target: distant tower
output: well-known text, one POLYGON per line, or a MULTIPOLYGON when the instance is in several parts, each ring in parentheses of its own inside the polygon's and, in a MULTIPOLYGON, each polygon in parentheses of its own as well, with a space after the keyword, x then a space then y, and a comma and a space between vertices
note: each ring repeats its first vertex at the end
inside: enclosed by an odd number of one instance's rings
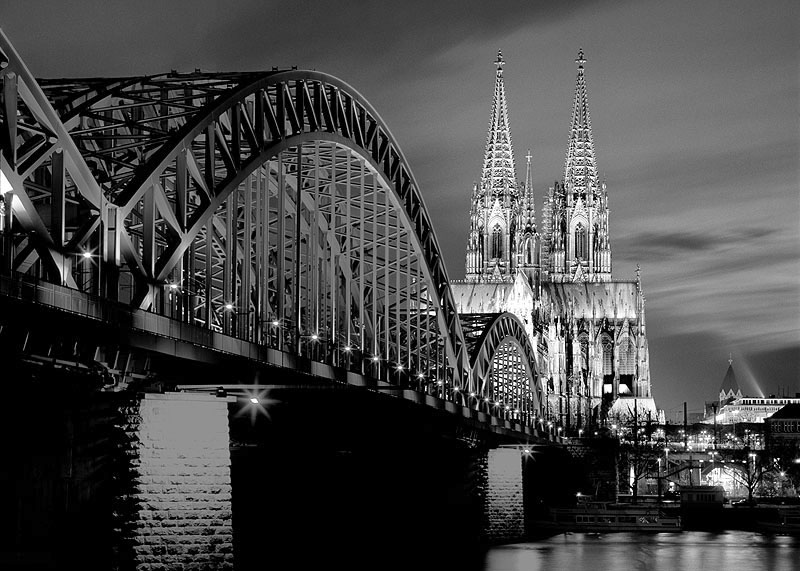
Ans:
POLYGON ((543 210, 545 235, 542 256, 547 279, 554 282, 574 282, 578 281, 605 282, 611 280, 611 253, 608 228, 608 201, 605 183, 599 182, 584 73, 585 58, 581 48, 576 61, 578 65, 576 87, 563 182, 558 182, 549 190, 543 210))
POLYGON ((473 282, 512 282, 516 273, 518 246, 517 242, 520 222, 519 200, 503 75, 504 62, 502 52, 498 51, 493 101, 482 172, 480 182, 473 186, 470 214, 470 230, 466 254, 466 280, 473 282))
POLYGON ((732 367, 732 359, 729 355, 729 366, 721 386, 719 396, 719 401, 720 405, 735 399, 744 397, 743 396, 738 384, 735 373, 732 367))

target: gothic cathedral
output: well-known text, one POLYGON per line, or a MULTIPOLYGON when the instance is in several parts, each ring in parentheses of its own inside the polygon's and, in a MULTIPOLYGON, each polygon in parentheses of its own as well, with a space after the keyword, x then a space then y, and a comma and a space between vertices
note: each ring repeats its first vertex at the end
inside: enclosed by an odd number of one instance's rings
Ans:
POLYGON ((517 181, 503 73, 505 61, 498 51, 492 108, 480 181, 473 185, 466 259, 466 280, 451 284, 461 314, 512 312, 523 322, 537 352, 537 375, 546 395, 548 420, 574 429, 595 425, 635 414, 660 420, 650 390, 649 361, 645 319, 645 303, 638 266, 636 280, 612 280, 608 195, 605 183, 599 178, 588 104, 583 50, 578 51, 577 79, 563 179, 554 183, 544 197, 541 225, 537 226, 530 150, 527 154, 525 182, 517 181))

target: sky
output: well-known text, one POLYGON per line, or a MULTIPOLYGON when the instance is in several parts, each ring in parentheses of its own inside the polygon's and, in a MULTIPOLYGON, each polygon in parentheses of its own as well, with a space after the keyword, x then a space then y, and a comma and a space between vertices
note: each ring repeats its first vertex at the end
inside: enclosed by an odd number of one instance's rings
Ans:
POLYGON ((153 74, 171 70, 238 71, 294 66, 327 72, 349 83, 377 109, 404 151, 431 215, 450 278, 463 278, 472 182, 479 179, 490 112, 497 50, 503 50, 510 123, 519 180, 524 178, 525 153, 531 148, 537 210, 549 185, 562 178, 579 48, 584 48, 589 105, 599 170, 608 187, 614 279, 633 279, 637 262, 642 267, 654 398, 660 408, 697 410, 717 396, 730 356, 744 394, 800 393, 800 17, 800 3, 793 1, 710 0, 550 1, 354 1, 74 0, 67 2, 28 0, 0 5, 0 25, 36 77, 73 77, 153 74))

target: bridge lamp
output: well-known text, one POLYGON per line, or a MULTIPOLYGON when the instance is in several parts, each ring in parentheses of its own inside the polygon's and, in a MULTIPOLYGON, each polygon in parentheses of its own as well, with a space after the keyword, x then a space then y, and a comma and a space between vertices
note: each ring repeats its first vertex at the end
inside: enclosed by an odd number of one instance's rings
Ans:
POLYGON ((174 283, 170 283, 168 287, 169 287, 169 289, 174 291, 178 289, 179 288, 178 284, 174 283))
POLYGON ((224 309, 229 310, 229 311, 233 309, 233 304, 229 303, 227 303, 224 305, 224 309))
POLYGON ((484 397, 484 402, 489 403, 490 401, 490 400, 487 396, 485 399, 484 397))
POLYGON ((424 379, 425 377, 426 376, 422 373, 418 373, 417 376, 420 380, 424 379))
POLYGON ((348 353, 352 351, 352 348, 348 345, 346 345, 343 349, 344 351, 348 353))
POLYGON ((249 399, 250 403, 255 404, 259 404, 260 402, 258 398, 256 397, 252 397, 249 399))
POLYGON ((785 477, 786 474, 785 471, 782 471, 779 473, 781 477, 785 477))
POLYGON ((280 325, 280 321, 276 319, 271 322, 272 325, 277 327, 278 326, 280 325))
POLYGON ((471 397, 475 397, 476 395, 477 394, 473 391, 471 392, 470 392, 469 396, 471 397))
POLYGON ((376 363, 380 361, 380 356, 376 355, 374 355, 371 359, 373 363, 376 363))
POLYGON ((529 450, 531 449, 526 448, 523 450, 524 454, 529 455, 531 451, 529 450))
POLYGON ((459 387, 453 387, 453 392, 459 392, 459 387))
POLYGON ((318 334, 315 333, 310 336, 311 340, 316 341, 320 338, 319 337, 318 334))
POLYGON ((92 256, 91 252, 85 251, 80 255, 85 259, 90 259, 92 256))
POLYGON ((404 370, 404 366, 401 364, 397 364, 396 366, 396 370, 398 371, 402 371, 404 370))

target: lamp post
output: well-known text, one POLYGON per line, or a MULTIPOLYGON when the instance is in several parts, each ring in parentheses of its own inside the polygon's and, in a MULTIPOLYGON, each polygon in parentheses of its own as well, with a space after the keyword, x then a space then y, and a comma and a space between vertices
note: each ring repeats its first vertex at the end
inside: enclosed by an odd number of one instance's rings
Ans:
POLYGON ((660 504, 662 500, 662 487, 661 464, 661 458, 660 455, 657 459, 658 466, 657 481, 657 489, 658 503, 660 504))

